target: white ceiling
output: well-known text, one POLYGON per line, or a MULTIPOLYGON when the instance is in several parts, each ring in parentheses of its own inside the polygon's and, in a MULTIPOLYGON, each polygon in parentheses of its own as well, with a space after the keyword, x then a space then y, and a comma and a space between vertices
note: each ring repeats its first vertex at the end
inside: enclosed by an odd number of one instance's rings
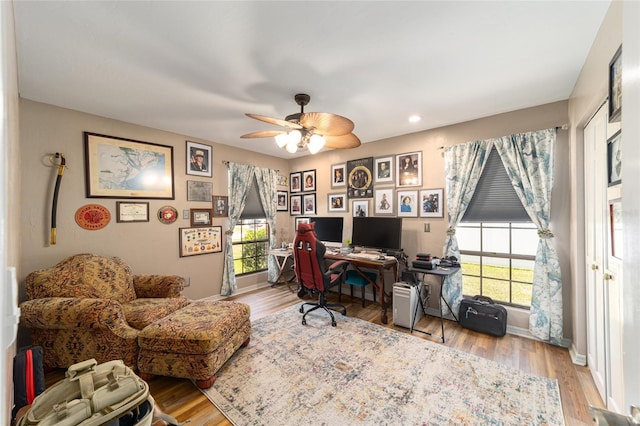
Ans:
POLYGON ((280 128, 245 117, 245 112, 280 118, 300 110, 293 100, 295 93, 309 93, 312 99, 305 111, 331 112, 354 120, 356 134, 364 143, 568 98, 607 10, 610 1, 316 1, 184 1, 180 2, 140 1, 15 1, 19 82, 21 97, 285 158, 296 157, 276 147, 272 138, 240 139, 239 135, 260 130, 276 130, 280 128), (417 125, 407 121, 412 113, 424 117, 417 125))

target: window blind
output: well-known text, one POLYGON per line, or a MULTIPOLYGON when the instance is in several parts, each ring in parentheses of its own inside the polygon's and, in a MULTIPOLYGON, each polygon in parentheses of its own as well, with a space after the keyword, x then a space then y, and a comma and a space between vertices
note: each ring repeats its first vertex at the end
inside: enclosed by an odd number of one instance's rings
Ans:
POLYGON ((266 216, 260 198, 258 191, 257 181, 255 175, 253 177, 252 183, 248 191, 247 196, 245 202, 245 206, 243 211, 241 215, 241 219, 252 219, 265 218, 266 216))
POLYGON ((496 150, 492 148, 485 166, 476 188, 475 192, 463 217, 462 222, 532 222, 519 199, 512 185, 503 163, 496 150))

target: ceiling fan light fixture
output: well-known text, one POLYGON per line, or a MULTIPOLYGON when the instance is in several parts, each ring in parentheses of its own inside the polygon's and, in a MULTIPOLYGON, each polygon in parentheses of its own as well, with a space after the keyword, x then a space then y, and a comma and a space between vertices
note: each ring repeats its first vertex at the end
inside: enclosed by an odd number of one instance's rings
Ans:
POLYGON ((324 147, 325 143, 325 138, 321 135, 317 134, 313 134, 310 138, 307 146, 310 153, 314 154, 318 152, 324 147))
POLYGON ((281 133, 277 135, 276 134, 275 139, 276 143, 279 148, 283 148, 288 142, 288 133, 281 133))
POLYGON ((290 153, 295 153, 299 150, 308 149, 311 154, 317 153, 324 148, 337 149, 355 148, 361 144, 360 140, 352 133, 355 124, 347 118, 336 114, 317 112, 304 113, 304 107, 310 102, 310 96, 306 94, 296 94, 294 98, 296 102, 300 107, 300 112, 288 115, 283 120, 255 114, 245 113, 249 117, 264 122, 286 128, 288 130, 270 131, 260 131, 244 134, 240 138, 251 138, 274 137, 278 147, 284 149, 290 153))
POLYGON ((290 139, 285 147, 286 151, 292 154, 297 152, 298 146, 297 141, 296 143, 294 139, 290 139))

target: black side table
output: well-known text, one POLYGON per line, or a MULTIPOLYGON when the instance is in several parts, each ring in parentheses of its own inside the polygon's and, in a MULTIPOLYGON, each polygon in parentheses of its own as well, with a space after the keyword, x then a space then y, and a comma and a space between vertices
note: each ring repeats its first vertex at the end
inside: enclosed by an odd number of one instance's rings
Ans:
POLYGON ((445 342, 444 325, 444 321, 442 309, 443 300, 457 323, 458 319, 453 312, 449 304, 442 294, 442 290, 445 278, 450 275, 458 271, 460 269, 459 265, 454 267, 438 268, 427 270, 428 269, 410 268, 406 271, 417 274, 422 274, 422 279, 419 280, 417 288, 418 296, 418 303, 416 306, 411 325, 410 331, 412 334, 414 330, 440 339, 443 344, 445 342), (425 281, 426 275, 432 275, 441 278, 438 281, 440 285, 440 295, 438 299, 438 305, 441 328, 441 335, 437 336, 432 333, 414 328, 414 327, 419 305, 425 315, 429 315, 426 311, 421 296, 425 281))

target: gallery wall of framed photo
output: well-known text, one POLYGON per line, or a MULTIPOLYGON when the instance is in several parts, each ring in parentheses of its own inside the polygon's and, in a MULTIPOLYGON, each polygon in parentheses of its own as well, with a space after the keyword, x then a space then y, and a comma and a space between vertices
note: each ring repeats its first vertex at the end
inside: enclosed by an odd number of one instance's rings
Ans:
MULTIPOLYGON (((350 160, 330 165, 329 170, 331 192, 327 192, 327 213, 340 213, 351 212, 351 216, 391 216, 425 218, 444 218, 445 204, 443 188, 424 189, 422 151, 412 151, 350 160)), ((303 178, 300 171, 291 175, 300 175, 298 181, 303 178)), ((294 209, 298 213, 298 206, 294 209)))
MULTIPOLYGON (((221 226, 215 226, 214 219, 228 217, 228 195, 214 195, 213 168, 214 151, 211 145, 186 140, 184 171, 185 192, 175 190, 176 174, 182 174, 176 166, 174 156, 175 147, 119 137, 84 132, 86 196, 92 198, 119 198, 124 200, 116 201, 116 224, 147 222, 151 220, 150 202, 138 199, 167 199, 172 201, 159 207, 154 216, 161 225, 172 225, 181 219, 186 222, 186 227, 179 228, 178 257, 183 257, 222 251, 222 235, 221 226), (154 187, 143 179, 132 180, 130 176, 142 175, 147 171, 164 175, 154 187), (182 210, 182 216, 172 203, 181 204, 185 199, 190 205, 182 210), (185 194, 183 199, 175 194, 185 194), (107 151, 108 156, 98 154, 107 151), (199 203, 195 208, 191 203, 199 203)), ((111 215, 107 207, 99 204, 92 204, 79 209, 83 215, 85 211, 97 212, 106 217, 111 215)), ((99 225, 91 226, 84 220, 77 223, 85 229, 102 229, 110 222, 105 219, 99 225)), ((284 202, 289 201, 284 195, 284 202)))

